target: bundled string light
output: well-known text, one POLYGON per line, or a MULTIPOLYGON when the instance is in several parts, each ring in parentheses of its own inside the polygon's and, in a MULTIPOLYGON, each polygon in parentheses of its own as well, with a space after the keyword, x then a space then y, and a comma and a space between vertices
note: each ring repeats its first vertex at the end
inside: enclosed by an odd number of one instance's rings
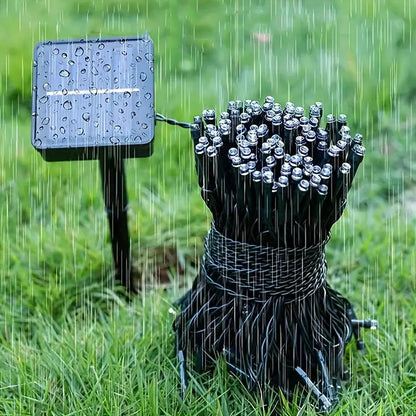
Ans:
POLYGON ((204 110, 202 117, 196 116, 191 127, 191 136, 194 144, 196 169, 202 197, 213 216, 212 226, 205 240, 205 251, 200 270, 191 290, 180 300, 181 311, 175 322, 182 386, 186 388, 185 363, 195 356, 197 370, 211 369, 219 355, 224 358, 230 371, 239 376, 250 389, 274 386, 280 388, 289 398, 298 384, 304 384, 315 393, 320 410, 328 410, 334 405, 344 374, 343 358, 346 345, 354 334, 359 349, 365 348, 359 332, 360 327, 376 327, 376 321, 357 319, 349 301, 327 284, 326 276, 325 246, 329 239, 331 227, 342 215, 352 181, 365 154, 361 134, 351 136, 345 115, 327 115, 325 128, 320 127, 323 111, 321 102, 310 106, 308 118, 303 108, 288 102, 283 108, 271 97, 267 97, 262 105, 256 101, 231 101, 217 121, 215 110, 204 110))

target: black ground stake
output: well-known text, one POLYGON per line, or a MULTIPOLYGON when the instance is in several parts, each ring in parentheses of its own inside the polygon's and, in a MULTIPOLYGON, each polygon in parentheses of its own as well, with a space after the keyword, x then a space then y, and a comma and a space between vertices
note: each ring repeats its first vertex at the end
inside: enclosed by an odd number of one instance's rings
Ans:
POLYGON ((101 176, 104 201, 108 217, 116 277, 121 283, 129 291, 134 289, 134 283, 131 271, 130 240, 129 236, 127 212, 128 206, 127 191, 125 182, 124 161, 122 158, 112 158, 104 159, 100 158, 99 163, 101 176))

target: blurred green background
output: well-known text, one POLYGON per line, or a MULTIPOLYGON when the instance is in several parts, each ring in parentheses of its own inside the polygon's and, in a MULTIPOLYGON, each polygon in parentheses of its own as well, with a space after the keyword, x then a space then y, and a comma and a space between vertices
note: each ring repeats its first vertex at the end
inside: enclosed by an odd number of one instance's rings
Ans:
MULTIPOLYGON (((394 1, 231 1, 119 0, 75 1, 1 0, 0 5, 0 123, 0 397, 0 414, 247 415, 272 414, 274 406, 264 407, 261 396, 251 395, 219 365, 213 377, 194 375, 191 381, 198 394, 180 402, 172 330, 171 302, 185 292, 196 272, 210 218, 198 192, 191 142, 188 131, 157 123, 153 157, 126 161, 130 206, 129 221, 135 265, 143 282, 142 294, 127 303, 121 289, 113 283, 111 253, 97 162, 45 163, 31 146, 31 76, 34 44, 43 40, 133 36, 148 32, 154 41, 156 111, 185 122, 209 107, 222 111, 230 99, 261 99, 272 94, 281 104, 289 100, 306 107, 316 101, 324 102, 324 113, 347 113, 352 132, 362 132, 368 152, 354 183, 346 212, 334 228, 327 252, 329 282, 352 300, 360 316, 379 319, 380 331, 364 334, 369 352, 362 357, 350 346, 345 360, 352 373, 351 385, 345 390, 335 414, 412 415, 416 412, 416 312, 414 304, 416 261, 415 245, 416 187, 414 98, 416 94, 415 47, 416 2, 412 0, 394 1)), ((274 404, 285 414, 314 414, 308 404, 289 405, 277 396, 274 404)))

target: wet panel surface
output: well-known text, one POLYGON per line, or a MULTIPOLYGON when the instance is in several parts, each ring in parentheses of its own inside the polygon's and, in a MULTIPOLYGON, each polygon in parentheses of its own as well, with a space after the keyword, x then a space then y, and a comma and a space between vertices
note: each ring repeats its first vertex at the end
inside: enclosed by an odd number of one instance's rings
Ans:
POLYGON ((151 144, 154 134, 153 44, 149 36, 135 39, 108 39, 46 42, 39 43, 35 48, 33 67, 33 110, 32 143, 46 160, 68 160, 82 158, 89 159, 99 157, 105 147, 121 147, 122 156, 148 156, 151 151, 151 144))

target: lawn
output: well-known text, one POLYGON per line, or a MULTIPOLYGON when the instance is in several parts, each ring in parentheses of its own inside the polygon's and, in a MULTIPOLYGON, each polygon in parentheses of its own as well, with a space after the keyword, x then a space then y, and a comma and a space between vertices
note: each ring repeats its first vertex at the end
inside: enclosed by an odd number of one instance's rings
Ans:
POLYGON ((126 161, 127 183, 130 201, 129 222, 135 265, 144 284, 141 293, 129 302, 113 279, 107 220, 103 206, 97 162, 45 163, 31 146, 31 76, 34 44, 42 40, 134 36, 148 32, 155 43, 155 72, 156 111, 185 122, 206 108, 224 109, 229 99, 260 99, 272 94, 281 104, 289 100, 306 107, 316 101, 324 102, 324 113, 347 113, 352 132, 362 132, 367 154, 354 183, 346 211, 334 228, 327 249, 328 281, 351 300, 360 316, 378 319, 380 330, 364 333, 368 354, 358 354, 354 345, 349 346, 345 360, 352 375, 334 415, 412 415, 416 413, 416 310, 413 297, 416 289, 416 119, 413 105, 416 94, 416 73, 414 69, 416 6, 415 0, 263 2, 259 0, 219 1, 55 0, 5 0, 0 3, 0 123, 0 400, 1 415, 268 415, 278 408, 286 415, 315 414, 309 403, 288 404, 277 395, 271 407, 263 407, 261 396, 250 393, 219 364, 213 376, 192 374, 191 383, 195 392, 181 401, 174 347, 172 302, 183 294, 196 274, 210 217, 198 191, 189 131, 157 122, 153 157, 126 161))

